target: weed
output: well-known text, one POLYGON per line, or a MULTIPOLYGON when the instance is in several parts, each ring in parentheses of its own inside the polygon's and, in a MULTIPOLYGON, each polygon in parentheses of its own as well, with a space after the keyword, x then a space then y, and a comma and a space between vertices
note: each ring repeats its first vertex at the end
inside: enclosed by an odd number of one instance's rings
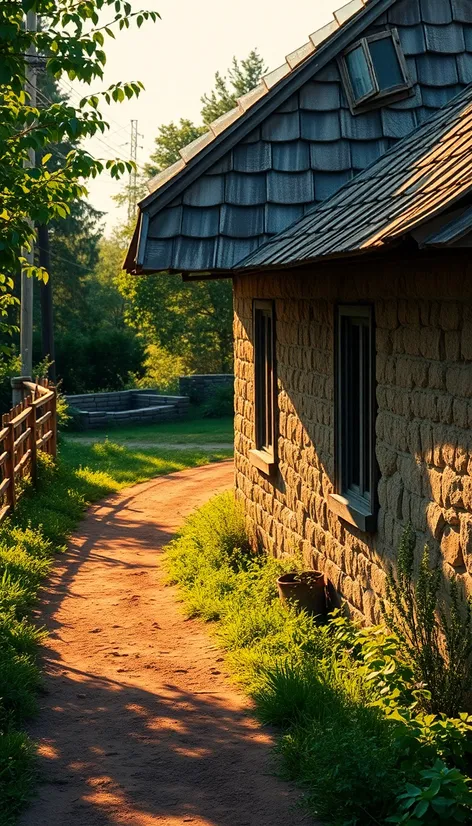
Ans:
POLYGON ((396 576, 390 568, 387 580, 387 600, 383 609, 386 622, 400 640, 406 654, 412 662, 417 678, 424 683, 430 695, 424 695, 424 703, 432 713, 443 712, 451 716, 457 715, 469 690, 472 677, 472 614, 470 604, 461 600, 455 579, 449 580, 449 598, 447 607, 440 595, 441 571, 438 558, 431 564, 429 550, 425 548, 417 578, 414 577, 414 554, 416 539, 412 526, 408 525, 403 534, 398 551, 396 576))
MULTIPOLYGON (((262 723, 279 726, 281 733, 276 747, 283 772, 305 788, 305 804, 313 815, 336 826, 379 826, 388 822, 424 825, 428 819, 414 820, 416 808, 437 787, 445 790, 444 810, 453 824, 471 805, 471 795, 460 769, 466 767, 472 719, 466 714, 457 719, 426 713, 420 708, 430 696, 424 687, 418 685, 415 667, 404 657, 402 639, 386 627, 360 628, 336 612, 325 625, 316 625, 310 616, 282 606, 277 596, 276 581, 281 572, 294 569, 294 562, 251 553, 247 543, 242 512, 230 493, 214 498, 190 518, 179 536, 167 549, 167 564, 171 579, 179 584, 188 613, 216 622, 213 630, 236 677, 254 698, 256 714, 262 723), (437 760, 446 768, 443 779, 431 778, 427 772, 440 773, 437 760), (416 784, 418 800, 405 784, 416 784)), ((460 651, 458 639, 452 635, 451 650, 460 651)), ((428 814, 442 805, 440 794, 428 814)))

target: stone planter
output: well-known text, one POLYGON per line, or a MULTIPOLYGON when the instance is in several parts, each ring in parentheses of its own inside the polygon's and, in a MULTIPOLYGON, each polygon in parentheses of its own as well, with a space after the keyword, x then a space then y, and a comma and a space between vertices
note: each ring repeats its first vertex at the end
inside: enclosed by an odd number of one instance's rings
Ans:
POLYGON ((280 598, 283 603, 293 606, 299 611, 304 610, 312 616, 325 616, 327 611, 327 604, 324 575, 321 572, 313 570, 314 571, 297 572, 284 574, 277 580, 277 584, 280 598))

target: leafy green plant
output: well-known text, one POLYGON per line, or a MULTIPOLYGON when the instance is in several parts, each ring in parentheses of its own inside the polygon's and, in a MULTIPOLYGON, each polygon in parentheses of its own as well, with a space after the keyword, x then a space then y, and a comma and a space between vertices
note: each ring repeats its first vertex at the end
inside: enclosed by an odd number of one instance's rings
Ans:
POLYGON ((470 823, 472 819, 472 793, 469 786, 471 781, 467 778, 457 769, 448 767, 441 760, 437 760, 430 769, 420 771, 420 780, 417 785, 406 783, 405 790, 398 797, 398 812, 387 818, 387 823, 398 824, 404 826, 439 826, 441 824, 470 823))
POLYGON ((254 700, 256 714, 263 723, 279 726, 280 734, 276 747, 284 774, 301 785, 305 793, 304 803, 314 817, 337 826, 378 826, 391 822, 422 826, 448 821, 431 819, 441 816, 441 804, 453 824, 459 813, 468 812, 468 802, 459 795, 461 784, 468 788, 467 771, 472 730, 472 717, 464 713, 454 718, 424 712, 432 696, 420 679, 401 635, 385 626, 363 628, 337 610, 321 627, 304 613, 281 607, 275 584, 279 573, 295 569, 293 559, 280 560, 261 554, 252 554, 245 539, 243 513, 229 492, 210 501, 187 522, 179 538, 168 547, 167 562, 172 581, 179 582, 188 613, 215 622, 214 636, 227 652, 228 663, 254 700), (429 795, 433 800, 422 819, 415 819, 414 811, 422 812, 429 795), (400 797, 416 787, 415 797, 400 797), (427 774, 436 765, 434 777, 427 774), (439 778, 439 793, 434 792, 439 778))
POLYGON ((385 620, 389 628, 398 636, 405 654, 411 661, 418 681, 424 684, 428 693, 423 695, 425 706, 434 713, 444 712, 450 716, 456 716, 462 705, 472 677, 472 616, 470 604, 461 599, 456 580, 449 580, 449 593, 447 603, 440 594, 441 584, 441 571, 438 558, 431 563, 429 550, 425 547, 417 578, 414 571, 416 536, 410 523, 406 528, 402 536, 398 552, 396 574, 390 569, 387 580, 387 599, 383 607, 385 620))
POLYGON ((0 331, 2 335, 1 354, 9 353, 3 340, 15 329, 11 307, 19 304, 12 275, 20 270, 43 281, 48 277, 47 271, 28 262, 23 253, 34 238, 35 224, 48 224, 55 219, 65 219, 70 213, 70 203, 86 196, 85 179, 95 177, 106 168, 114 179, 135 169, 135 163, 119 159, 95 160, 82 145, 82 139, 103 134, 109 127, 100 111, 100 103, 120 102, 139 95, 143 87, 140 82, 117 82, 97 93, 89 93, 77 105, 63 99, 38 109, 25 86, 25 55, 37 54, 43 73, 50 79, 80 80, 88 86, 103 80, 106 61, 105 39, 130 26, 132 20, 139 28, 144 21, 157 21, 157 11, 133 10, 128 0, 78 0, 72 4, 67 0, 25 0, 21 2, 4 2, 0 4, 1 69, 0 74, 0 187, 2 207, 0 214, 0 331), (42 24, 38 28, 25 25, 25 13, 35 11, 42 24), (53 147, 71 141, 75 146, 64 156, 53 152, 53 147), (41 161, 31 170, 28 163, 31 150, 41 156, 41 161))
POLYGON ((201 405, 202 416, 210 418, 219 418, 233 415, 234 409, 234 390, 232 385, 224 385, 215 387, 208 399, 201 405))

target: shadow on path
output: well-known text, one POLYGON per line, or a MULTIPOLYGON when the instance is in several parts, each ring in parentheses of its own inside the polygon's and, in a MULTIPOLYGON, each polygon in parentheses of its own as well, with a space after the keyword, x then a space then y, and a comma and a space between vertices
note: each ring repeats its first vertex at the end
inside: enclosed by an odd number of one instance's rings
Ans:
POLYGON ((231 461, 169 475, 113 496, 91 510, 64 557, 59 560, 45 592, 40 619, 52 631, 45 647, 46 690, 40 715, 31 732, 39 742, 42 780, 37 798, 20 821, 21 826, 143 826, 190 824, 201 826, 295 826, 312 822, 292 807, 297 798, 291 787, 274 777, 270 736, 251 719, 248 700, 234 689, 224 671, 222 657, 202 623, 183 617, 175 588, 166 586, 160 566, 161 551, 187 514, 217 492, 231 486, 234 475, 231 461))

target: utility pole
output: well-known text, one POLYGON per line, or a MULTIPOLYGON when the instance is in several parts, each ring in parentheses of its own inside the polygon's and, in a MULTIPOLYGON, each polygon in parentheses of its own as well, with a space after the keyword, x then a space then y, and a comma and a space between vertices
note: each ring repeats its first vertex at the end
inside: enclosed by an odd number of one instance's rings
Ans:
POLYGON ((47 283, 41 282, 40 286, 42 357, 43 359, 48 358, 50 365, 48 369, 48 376, 55 385, 56 381, 55 349, 54 338, 53 313, 53 304, 52 287, 50 267, 50 258, 49 231, 47 225, 39 225, 38 231, 39 264, 47 270, 49 274, 49 278, 47 283))
MULTIPOLYGON (((21 274, 21 298, 20 321, 20 334, 21 370, 23 376, 32 376, 32 341, 33 319, 33 279, 27 276, 24 269, 21 274)), ((26 57, 25 78, 25 90, 29 98, 30 106, 36 107, 36 82, 37 60, 36 46, 33 42, 28 50, 26 57)), ((26 26, 27 31, 37 33, 37 15, 35 11, 29 11, 27 15, 26 26)), ((31 249, 23 251, 29 265, 34 265, 34 246, 31 241, 31 249)), ((33 168, 35 164, 35 149, 29 148, 29 157, 26 163, 27 168, 33 168)))
MULTIPOLYGON (((138 196, 137 175, 137 169, 135 165, 135 169, 130 172, 129 176, 128 199, 128 220, 130 221, 135 217, 136 213, 138 196)), ((132 120, 130 121, 131 125, 130 138, 130 158, 137 166, 138 146, 138 120, 132 120)))

